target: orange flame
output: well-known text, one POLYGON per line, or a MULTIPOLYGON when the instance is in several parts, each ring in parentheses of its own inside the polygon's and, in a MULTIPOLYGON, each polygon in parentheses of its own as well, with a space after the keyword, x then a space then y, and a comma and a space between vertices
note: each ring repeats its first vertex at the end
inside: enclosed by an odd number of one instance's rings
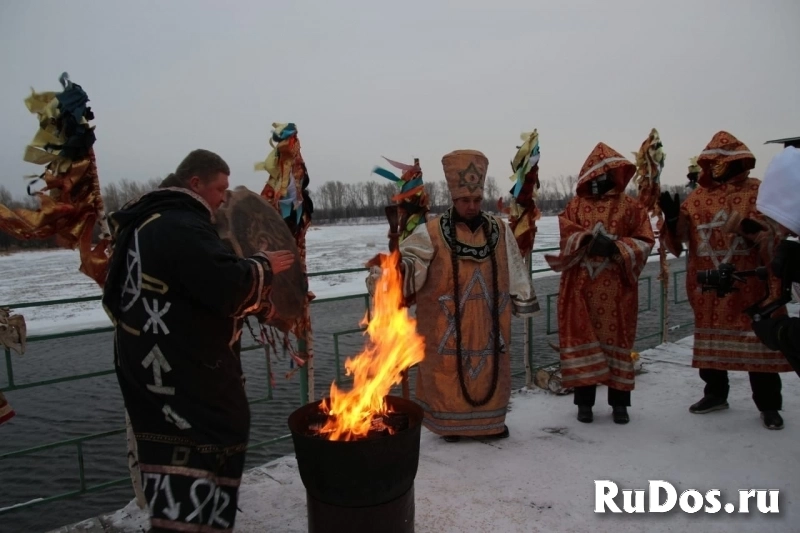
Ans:
POLYGON ((416 331, 416 320, 408 315, 408 311, 403 305, 402 276, 398 267, 399 252, 381 258, 381 276, 376 286, 373 302, 373 316, 370 321, 366 315, 361 325, 367 325, 366 333, 370 340, 362 353, 345 362, 346 373, 354 378, 353 388, 349 391, 342 391, 333 383, 330 390, 330 399, 322 402, 322 411, 328 415, 328 420, 319 432, 331 440, 354 440, 366 437, 375 417, 387 414, 387 408, 384 399, 392 387, 402 382, 401 372, 424 360, 424 339, 416 331))

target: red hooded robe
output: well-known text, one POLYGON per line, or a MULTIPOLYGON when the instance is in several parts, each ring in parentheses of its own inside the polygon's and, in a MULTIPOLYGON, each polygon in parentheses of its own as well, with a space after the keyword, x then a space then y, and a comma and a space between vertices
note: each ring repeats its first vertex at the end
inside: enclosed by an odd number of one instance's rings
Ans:
MULTIPOLYGON (((715 291, 702 292, 697 282, 697 272, 703 270, 716 270, 721 263, 732 263, 737 270, 751 270, 763 265, 758 248, 740 235, 726 233, 726 225, 732 216, 757 219, 756 202, 760 181, 749 176, 749 170, 755 167, 755 157, 745 145, 731 134, 721 131, 716 134, 698 158, 702 172, 698 180, 699 187, 692 191, 682 204, 676 234, 667 233, 666 245, 674 255, 679 256, 683 248, 683 243, 688 243, 688 265, 686 275, 687 294, 695 315, 695 330, 693 354, 693 367, 710 369, 758 372, 790 372, 792 368, 780 352, 771 351, 761 343, 752 330, 750 317, 743 311, 765 296, 765 284, 752 276, 744 283, 737 283, 737 291, 718 299, 715 291), (743 161, 742 173, 722 183, 713 179, 726 173, 729 165, 735 161, 743 161)), ((770 292, 774 297, 781 286, 779 280, 772 278, 770 292)), ((783 307, 777 314, 786 314, 783 307)))
POLYGON ((562 383, 566 388, 604 384, 621 391, 629 391, 634 389, 634 370, 631 354, 635 339, 638 314, 638 279, 655 241, 648 214, 643 204, 623 192, 635 172, 635 165, 605 144, 598 143, 581 169, 576 196, 559 216, 561 239, 559 257, 546 256, 551 267, 561 275, 558 303, 558 316, 562 383), (615 241, 619 253, 610 258, 590 255, 588 251, 593 236, 603 234, 615 241), (614 189, 596 198, 591 192, 591 181, 605 173, 614 183, 614 189))

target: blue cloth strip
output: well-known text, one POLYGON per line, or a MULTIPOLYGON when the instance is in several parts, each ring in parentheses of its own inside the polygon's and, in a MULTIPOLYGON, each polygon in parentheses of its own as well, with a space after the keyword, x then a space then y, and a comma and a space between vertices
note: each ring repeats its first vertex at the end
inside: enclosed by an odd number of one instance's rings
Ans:
POLYGON ((392 172, 381 167, 375 167, 372 172, 392 181, 396 182, 400 181, 400 178, 394 174, 392 172))
POLYGON ((421 177, 420 178, 416 178, 404 184, 401 189, 401 192, 407 192, 407 191, 419 186, 423 184, 423 181, 421 177))

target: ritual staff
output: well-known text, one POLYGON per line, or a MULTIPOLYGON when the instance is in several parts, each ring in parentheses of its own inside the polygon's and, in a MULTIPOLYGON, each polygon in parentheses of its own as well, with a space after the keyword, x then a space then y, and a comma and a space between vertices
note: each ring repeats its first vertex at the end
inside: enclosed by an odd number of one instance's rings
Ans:
POLYGON ((698 180, 701 170, 700 166, 697 163, 697 157, 690 158, 690 164, 688 168, 687 177, 688 182, 685 186, 688 192, 690 192, 697 188, 698 184, 698 180))
POLYGON ((638 312, 638 281, 655 241, 648 213, 641 203, 624 192, 636 169, 635 165, 607 145, 599 143, 590 154, 580 172, 575 196, 559 216, 560 236, 560 255, 545 257, 554 271, 561 272, 558 304, 559 344, 563 387, 575 387, 574 402, 578 407, 578 421, 592 423, 597 384, 608 386, 608 400, 615 424, 629 423, 627 407, 631 405, 631 392, 634 388, 635 378, 632 350, 636 335, 638 312))
MULTIPOLYGON (((515 239, 508 225, 501 219, 481 211, 488 160, 480 151, 458 150, 444 156, 442 162, 453 205, 443 214, 420 225, 400 245, 401 265, 404 275, 404 297, 415 296, 418 332, 425 337, 425 359, 419 364, 416 382, 416 401, 424 409, 424 426, 452 443, 463 437, 508 437, 509 431, 505 423, 511 388, 511 314, 523 317, 533 316, 539 308, 528 271, 525 267, 515 239)), ((367 284, 373 286, 381 271, 374 265, 367 284)))

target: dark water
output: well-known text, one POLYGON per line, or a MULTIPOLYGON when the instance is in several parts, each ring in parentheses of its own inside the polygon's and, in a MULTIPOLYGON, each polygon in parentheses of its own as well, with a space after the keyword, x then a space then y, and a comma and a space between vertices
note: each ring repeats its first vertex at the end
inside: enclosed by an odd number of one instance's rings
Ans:
MULTIPOLYGON (((114 374, 106 376, 12 392, 6 395, 18 415, 0 429, 0 454, 62 440, 124 427, 123 405, 114 374)), ((0 508, 79 489, 77 454, 75 444, 0 461, 0 508)), ((112 364, 111 333, 32 343, 23 357, 14 357, 14 380, 18 384, 110 369, 112 364)), ((0 514, 0 533, 45 531, 118 509, 126 505, 133 496, 130 483, 105 490, 0 514)), ((325 397, 335 374, 333 332, 357 328, 365 310, 363 298, 338 302, 324 302, 311 306, 315 338, 316 398, 325 397)), ((252 443, 287 434, 286 418, 300 405, 299 374, 287 381, 284 376, 290 370, 288 360, 273 360, 273 370, 276 383, 272 401, 252 405, 252 443)), ((83 446, 87 486, 128 476, 124 433, 87 442, 83 446)), ((557 334, 546 335, 546 295, 558 292, 558 277, 550 277, 533 281, 544 313, 533 320, 534 334, 533 350, 536 365, 557 360, 557 354, 547 346, 547 340, 557 342, 557 334)), ((243 351, 243 364, 247 377, 247 389, 251 399, 265 397, 267 378, 264 350, 243 351)), ((649 264, 642 276, 652 276, 652 297, 650 310, 640 313, 638 337, 659 332, 659 290, 656 264, 649 264)), ((512 323, 512 370, 516 375, 512 382, 515 388, 524 386, 523 321, 515 318, 512 323)), ((293 452, 291 440, 248 451, 248 468, 293 452)), ((339 350, 343 357, 357 354, 364 344, 360 333, 339 336, 339 350)), ((687 304, 671 308, 671 325, 690 322, 692 317, 687 304)), ((640 282, 640 310, 648 307, 647 281, 640 282)), ((637 343, 637 350, 657 344, 658 336, 637 343)), ((554 296, 550 312, 552 330, 557 328, 554 296)), ((7 383, 5 365, 0 365, 0 383, 7 383)), ((692 333, 689 329, 673 333, 672 340, 692 333)), ((249 332, 245 328, 245 344, 253 344, 249 332)), ((682 269, 683 261, 673 262, 673 269, 682 269)), ((678 297, 686 296, 681 282, 678 297)))

